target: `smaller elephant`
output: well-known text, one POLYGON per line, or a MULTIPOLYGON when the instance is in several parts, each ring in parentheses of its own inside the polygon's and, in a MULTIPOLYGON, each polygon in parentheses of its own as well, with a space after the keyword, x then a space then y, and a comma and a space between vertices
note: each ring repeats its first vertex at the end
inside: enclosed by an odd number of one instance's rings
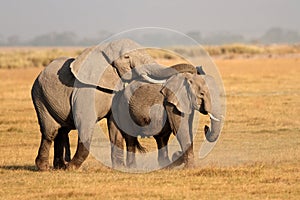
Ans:
POLYGON ((155 84, 147 83, 142 80, 136 80, 128 84, 126 88, 114 96, 112 111, 109 121, 109 132, 111 143, 111 154, 112 164, 113 168, 123 165, 123 138, 125 139, 127 152, 126 167, 134 167, 136 163, 135 157, 136 147, 141 149, 137 139, 137 135, 144 136, 153 136, 156 141, 158 149, 158 161, 161 166, 168 166, 171 162, 168 156, 167 144, 171 133, 175 135, 180 145, 181 149, 182 155, 174 154, 173 157, 181 157, 176 163, 184 162, 186 167, 193 167, 193 139, 192 126, 194 109, 205 115, 209 115, 211 119, 211 129, 205 125, 205 133, 206 139, 210 142, 216 141, 221 130, 221 109, 219 104, 218 95, 214 95, 212 100, 210 92, 216 87, 213 78, 206 75, 200 75, 197 71, 195 67, 191 65, 182 64, 177 66, 179 72, 167 80, 165 84, 155 84))

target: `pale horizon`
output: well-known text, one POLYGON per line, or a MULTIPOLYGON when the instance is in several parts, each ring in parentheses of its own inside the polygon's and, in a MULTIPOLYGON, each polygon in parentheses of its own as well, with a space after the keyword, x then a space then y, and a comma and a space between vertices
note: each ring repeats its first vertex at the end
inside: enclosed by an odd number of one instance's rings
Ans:
POLYGON ((20 1, 15 0, 5 1, 2 0, 0 10, 0 41, 15 35, 19 40, 29 40, 37 36, 52 33, 61 33, 68 32, 73 33, 80 38, 93 38, 104 32, 115 33, 126 30, 139 27, 160 27, 167 28, 186 33, 195 31, 201 33, 204 37, 214 34, 236 34, 241 35, 248 39, 262 36, 267 31, 271 28, 277 27, 288 31, 290 30, 300 32, 300 12, 298 11, 300 7, 300 1, 292 0, 284 1, 280 0, 246 1, 231 0, 225 1, 218 1, 214 0, 209 2, 193 0, 187 1, 178 0, 168 1, 157 1, 159 0, 145 1, 134 0, 126 1, 115 0, 107 1, 96 0, 84 1, 64 1, 52 0, 36 1, 32 0, 20 1))

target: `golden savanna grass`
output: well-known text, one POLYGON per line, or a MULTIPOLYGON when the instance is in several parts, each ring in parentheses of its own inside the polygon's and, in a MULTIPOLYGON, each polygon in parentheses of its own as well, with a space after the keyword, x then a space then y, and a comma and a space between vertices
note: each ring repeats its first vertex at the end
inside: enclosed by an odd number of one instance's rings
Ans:
MULTIPOLYGON (((151 48, 148 51, 152 57, 161 60, 170 61, 178 59, 178 57, 172 53, 168 52, 169 50, 185 57, 189 57, 202 56, 204 48, 210 55, 225 58, 234 58, 238 56, 248 57, 259 56, 265 56, 270 57, 285 54, 300 54, 300 45, 271 45, 267 46, 257 45, 233 44, 227 44, 229 45, 213 46, 207 46, 201 47, 197 46, 189 47, 183 46, 167 47, 168 50, 156 49, 151 48)), ((0 47, 0 69, 5 68, 13 69, 16 68, 41 67, 44 67, 48 65, 50 61, 58 57, 75 57, 79 55, 85 47, 0 47)))
MULTIPOLYGON (((90 155, 88 159, 78 171, 59 171, 37 172, 34 163, 40 140, 39 127, 30 97, 30 89, 35 78, 43 68, 37 67, 10 69, 5 65, 0 71, 0 150, 0 199, 146 199, 300 199, 300 122, 299 118, 300 110, 300 58, 298 53, 292 56, 260 57, 252 57, 246 58, 237 56, 233 59, 219 58, 215 60, 223 79, 227 97, 227 109, 225 125, 219 141, 209 156, 202 160, 196 159, 197 168, 191 169, 162 170, 144 174, 131 174, 115 171, 103 166, 90 155)), ((76 131, 71 132, 72 154, 76 151, 76 131)), ((161 61, 167 64, 173 63, 172 59, 157 56, 161 61)), ((52 147, 50 162, 52 162, 53 152, 52 147)), ((75 55, 79 49, 71 50, 75 55)), ((202 134, 202 124, 199 132, 202 134)), ((198 152, 195 148, 196 158, 198 152)))
POLYGON ((22 47, 16 48, 4 47, 0 47, 0 68, 6 68, 11 69, 18 68, 39 67, 43 67, 48 65, 50 61, 58 57, 75 57, 84 49, 79 47, 77 48, 71 48, 65 47, 61 48, 41 47, 22 47))

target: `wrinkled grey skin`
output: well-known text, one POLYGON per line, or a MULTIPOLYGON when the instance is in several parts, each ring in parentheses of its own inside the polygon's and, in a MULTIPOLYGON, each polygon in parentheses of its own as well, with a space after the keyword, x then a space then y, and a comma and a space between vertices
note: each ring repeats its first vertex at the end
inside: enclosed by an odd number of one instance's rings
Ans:
MULTIPOLYGON (((193 139, 192 126, 194 109, 205 115, 210 113, 220 119, 221 109, 219 105, 219 96, 210 94, 216 86, 212 77, 205 75, 186 73, 187 72, 173 75, 163 86, 159 84, 140 84, 144 81, 133 81, 121 92, 114 97, 113 108, 116 104, 116 111, 110 116, 109 125, 110 138, 112 143, 111 152, 112 166, 115 168, 124 165, 123 160, 123 138, 125 139, 127 152, 126 167, 134 167, 136 164, 134 153, 136 152, 136 148, 141 149, 136 137, 134 137, 134 132, 142 136, 154 136, 159 150, 158 155, 158 161, 161 166, 166 166, 171 163, 168 154, 167 144, 171 133, 175 135, 181 147, 181 153, 174 153, 172 166, 180 165, 182 162, 185 163, 185 167, 189 167, 193 166, 194 157, 193 150, 193 139), (156 112, 149 115, 151 106, 157 104, 164 106, 167 116, 167 120, 163 125, 156 122, 164 121, 163 117, 163 113, 156 112), (123 102, 129 102, 129 110, 130 116, 126 116, 123 111, 119 113, 117 111, 122 110, 123 102), (129 90, 139 87, 132 95, 126 96, 129 90), (140 129, 131 128, 135 127, 130 120, 125 121, 131 117, 140 129), (157 127, 150 127, 149 123, 154 123, 157 127), (157 132, 151 132, 151 130, 161 130, 157 132), (127 131, 132 131, 129 135, 127 131), (150 131, 146 129, 149 126, 150 131), (124 127, 127 123, 128 126, 124 127)), ((205 125, 205 133, 206 139, 210 142, 215 141, 220 133, 221 123, 211 119, 211 130, 205 125)))
MULTIPOLYGON (((112 100, 112 94, 96 88, 97 86, 107 89, 115 89, 115 86, 123 75, 127 72, 127 76, 122 79, 129 80, 140 74, 128 73, 132 69, 144 65, 156 65, 155 61, 136 43, 127 39, 123 39, 87 49, 75 59, 71 58, 58 58, 53 61, 39 74, 34 83, 32 89, 32 98, 37 115, 41 133, 41 142, 35 162, 39 170, 47 170, 49 167, 49 151, 53 140, 54 142, 54 160, 53 162, 54 168, 79 168, 89 154, 88 147, 83 144, 79 138, 76 152, 72 160, 66 166, 63 155, 64 147, 68 148, 68 131, 79 128, 75 124, 86 125, 94 124, 101 119, 109 116, 112 100), (93 119, 86 117, 84 112, 78 112, 74 107, 79 107, 85 102, 71 102, 76 98, 84 100, 84 91, 88 89, 95 94, 94 100, 95 118, 93 119)), ((81 135, 91 135, 93 130, 81 130, 81 135)), ((145 70, 139 73, 146 74, 151 74, 151 72, 145 70)), ((154 76, 161 74, 157 71, 153 71, 154 76)), ((67 152, 67 159, 71 152, 67 152)))

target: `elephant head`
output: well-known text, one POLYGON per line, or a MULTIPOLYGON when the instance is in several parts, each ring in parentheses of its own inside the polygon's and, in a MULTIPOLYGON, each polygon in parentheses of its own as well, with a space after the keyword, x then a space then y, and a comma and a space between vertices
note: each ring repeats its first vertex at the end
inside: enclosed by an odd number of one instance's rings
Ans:
POLYGON ((210 142, 214 142, 218 137, 220 133, 221 129, 221 124, 220 120, 221 116, 221 110, 220 106, 219 93, 216 86, 213 78, 207 75, 192 74, 188 73, 184 73, 182 74, 178 74, 169 79, 164 86, 161 91, 166 98, 168 102, 172 104, 176 107, 179 112, 186 114, 191 114, 193 110, 197 110, 201 113, 205 115, 209 114, 211 121, 211 129, 207 126, 205 126, 205 133, 206 139, 210 142))
MULTIPOLYGON (((147 70, 138 71, 133 69, 137 67, 144 66, 156 66, 157 64, 151 56, 147 53, 145 49, 135 42, 131 40, 127 39, 120 39, 94 47, 88 48, 81 53, 75 60, 71 65, 71 70, 74 75, 76 79, 83 83, 88 84, 110 88, 116 84, 120 77, 126 81, 132 80, 134 78, 142 74, 143 75, 151 74, 151 69, 147 67, 147 70), (106 77, 103 79, 100 77, 106 77)), ((150 82, 155 82, 155 80, 150 78, 150 82)), ((154 74, 159 73, 154 70, 154 74)))

